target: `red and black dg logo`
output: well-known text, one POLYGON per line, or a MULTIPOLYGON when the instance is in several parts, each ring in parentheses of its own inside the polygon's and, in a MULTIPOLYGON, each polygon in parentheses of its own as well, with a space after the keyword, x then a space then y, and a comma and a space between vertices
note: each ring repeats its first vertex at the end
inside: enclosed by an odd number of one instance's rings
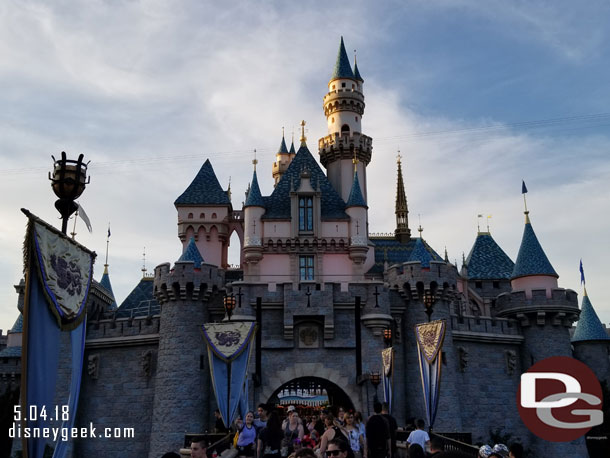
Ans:
POLYGON ((603 423, 602 392, 600 384, 592 370, 578 360, 568 357, 551 357, 538 362, 522 375, 517 395, 517 405, 522 420, 529 430, 542 439, 555 442, 567 442, 579 438, 588 432, 592 427, 603 423))

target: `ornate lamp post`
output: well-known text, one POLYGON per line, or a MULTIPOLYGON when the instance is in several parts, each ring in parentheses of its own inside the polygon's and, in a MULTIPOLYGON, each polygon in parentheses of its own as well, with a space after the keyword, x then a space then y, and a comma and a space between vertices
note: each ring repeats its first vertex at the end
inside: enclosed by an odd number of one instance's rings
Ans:
POLYGON ((386 347, 390 347, 392 344, 392 331, 390 328, 386 328, 383 332, 384 344, 385 342, 386 347))
POLYGON ((69 217, 78 209, 78 205, 74 202, 82 193, 89 182, 86 175, 88 163, 83 163, 83 154, 79 155, 78 160, 67 160, 65 152, 61 152, 61 160, 57 160, 52 156, 54 163, 53 174, 49 173, 49 178, 52 183, 52 188, 58 199, 54 205, 61 215, 62 219, 62 233, 67 234, 67 225, 69 217))
POLYGON ((227 316, 229 322, 230 320, 236 305, 236 299, 233 293, 230 295, 225 295, 223 301, 224 306, 227 316))

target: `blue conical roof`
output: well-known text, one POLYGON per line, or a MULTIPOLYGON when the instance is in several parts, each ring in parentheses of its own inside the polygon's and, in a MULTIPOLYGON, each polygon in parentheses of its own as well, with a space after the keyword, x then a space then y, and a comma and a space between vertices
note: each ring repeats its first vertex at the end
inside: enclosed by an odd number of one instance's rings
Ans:
POLYGON ((415 241, 415 245, 413 249, 409 258, 408 262, 412 262, 416 261, 420 262, 422 267, 429 268, 432 257, 426 248, 425 244, 421 238, 417 238, 415 241))
POLYGON ((10 332, 14 333, 18 333, 23 332, 23 316, 21 313, 13 325, 10 331, 10 332))
POLYGON ((354 74, 351 67, 344 44, 343 38, 342 36, 336 62, 334 70, 332 75, 331 80, 339 78, 350 78, 354 79, 354 74))
POLYGON ((289 152, 291 154, 296 154, 295 148, 294 145, 294 140, 293 142, 292 140, 291 145, 289 152))
POLYGON ((105 265, 105 267, 104 272, 100 281, 99 284, 105 289, 109 292, 113 299, 113 301, 110 305, 111 309, 115 309, 118 307, 116 302, 111 284, 108 271, 107 265, 105 265))
POLYGON ((523 276, 537 275, 558 276, 547 257, 536 236, 528 216, 526 221, 521 244, 512 274, 512 278, 525 277, 523 276))
POLYGON ((585 295, 583 296, 580 316, 575 331, 571 340, 571 342, 601 340, 610 340, 608 335, 594 309, 585 291, 585 295))
POLYGON ((184 192, 178 197, 174 203, 176 205, 231 205, 227 192, 223 190, 208 158, 205 162, 192 182, 184 192))
POLYGON ((280 146, 278 152, 280 154, 288 154, 288 150, 286 144, 284 136, 282 136, 282 138, 280 146))
POLYGON ((191 237, 189 243, 186 248, 184 252, 177 261, 179 262, 192 261, 194 264, 194 268, 199 269, 204 261, 196 245, 194 237, 191 237))
POLYGON ((352 187, 345 207, 353 207, 358 206, 363 207, 367 207, 364 197, 363 197, 359 183, 357 172, 355 172, 352 187))
POLYGON ((258 184, 256 171, 254 171, 252 181, 244 207, 254 206, 263 207, 265 206, 258 184))
POLYGON ((468 278, 480 280, 484 279, 488 280, 503 279, 510 279, 514 269, 514 263, 495 241, 489 233, 479 233, 471 250, 466 260, 466 264, 468 269, 468 278))
POLYGON ((355 61, 354 70, 355 71, 353 71, 355 79, 356 79, 362 82, 364 81, 360 74, 358 67, 356 62, 355 61))

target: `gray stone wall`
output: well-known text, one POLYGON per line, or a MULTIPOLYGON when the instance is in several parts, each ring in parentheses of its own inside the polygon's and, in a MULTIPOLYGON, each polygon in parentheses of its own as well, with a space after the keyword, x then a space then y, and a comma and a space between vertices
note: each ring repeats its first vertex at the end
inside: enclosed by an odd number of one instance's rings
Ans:
POLYGON ((587 341, 585 342, 576 342, 573 344, 574 352, 574 357, 587 365, 595 374, 600 381, 606 381, 610 387, 610 341, 587 341))

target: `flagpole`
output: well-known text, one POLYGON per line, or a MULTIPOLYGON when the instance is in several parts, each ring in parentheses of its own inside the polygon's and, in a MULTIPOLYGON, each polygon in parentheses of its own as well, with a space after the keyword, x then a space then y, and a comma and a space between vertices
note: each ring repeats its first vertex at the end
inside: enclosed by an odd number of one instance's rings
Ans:
POLYGON ((108 227, 107 241, 106 252, 105 261, 105 265, 103 266, 107 267, 108 265, 108 256, 109 246, 110 228, 110 224, 108 227))
POLYGON ((73 230, 71 233, 72 238, 74 241, 76 233, 76 231, 75 233, 76 227, 77 218, 79 214, 79 213, 78 209, 77 209, 74 216, 74 223, 73 230))

